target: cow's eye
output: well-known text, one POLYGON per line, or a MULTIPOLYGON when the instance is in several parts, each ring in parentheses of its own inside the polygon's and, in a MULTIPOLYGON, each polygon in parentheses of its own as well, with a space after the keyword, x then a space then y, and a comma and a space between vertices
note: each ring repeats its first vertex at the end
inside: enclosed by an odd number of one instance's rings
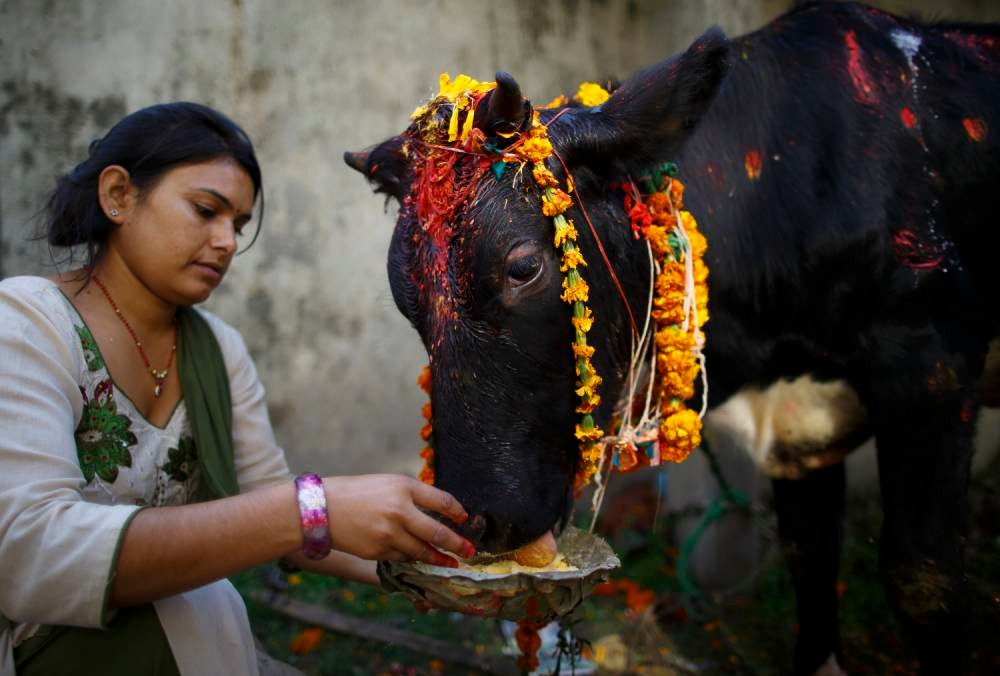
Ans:
POLYGON ((523 255, 516 257, 512 256, 508 263, 507 270, 507 275, 510 285, 513 287, 521 286, 530 282, 537 278, 541 271, 543 266, 543 261, 541 256, 532 252, 531 254, 523 255))

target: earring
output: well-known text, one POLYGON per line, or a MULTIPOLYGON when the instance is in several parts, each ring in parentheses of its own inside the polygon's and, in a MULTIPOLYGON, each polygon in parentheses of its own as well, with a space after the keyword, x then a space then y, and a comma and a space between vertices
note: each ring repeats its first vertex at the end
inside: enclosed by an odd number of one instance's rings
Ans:
POLYGON ((110 211, 110 216, 115 217, 119 216, 120 213, 118 209, 112 208, 110 211))

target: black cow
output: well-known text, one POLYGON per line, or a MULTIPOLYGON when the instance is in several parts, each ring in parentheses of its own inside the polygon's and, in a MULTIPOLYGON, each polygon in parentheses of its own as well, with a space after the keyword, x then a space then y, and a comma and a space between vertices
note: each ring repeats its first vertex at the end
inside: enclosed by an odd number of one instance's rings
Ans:
MULTIPOLYGON (((678 56, 636 74, 600 106, 540 111, 565 166, 550 160, 550 170, 575 180, 574 221, 584 223, 578 202, 584 203, 632 308, 644 307, 650 274, 645 249, 633 240, 615 181, 672 159, 687 187, 686 202, 709 241, 710 292, 707 354, 711 415, 748 437, 771 441, 756 449, 765 468, 774 479, 775 504, 798 599, 797 674, 835 666, 839 647, 836 590, 844 497, 843 452, 875 435, 884 513, 879 568, 889 601, 911 638, 926 673, 958 672, 966 603, 961 546, 967 518, 966 496, 976 414, 997 392, 982 385, 990 342, 1000 334, 1000 224, 993 191, 1000 189, 1000 26, 919 23, 855 4, 819 2, 800 5, 757 32, 731 41, 713 29, 678 56), (825 419, 818 432, 781 413, 784 402, 811 409, 801 420, 825 419), (759 429, 761 406, 777 414, 783 433, 759 429)), ((479 547, 504 552, 561 526, 569 511, 577 462, 569 309, 559 298, 559 274, 551 221, 540 214, 538 190, 512 172, 482 181, 474 195, 453 205, 447 227, 433 236, 416 217, 411 144, 421 142, 412 128, 364 153, 348 153, 346 161, 402 204, 387 263, 394 298, 425 342, 432 364, 437 483, 487 522, 479 547)), ((591 337, 597 370, 606 377, 597 422, 604 424, 621 392, 631 341, 629 317, 589 232, 580 227, 596 323, 591 337)), ((500 148, 525 127, 531 109, 511 77, 498 73, 498 87, 476 111, 475 124, 500 148)), ((452 179, 460 184, 485 166, 475 157, 456 158, 452 179)))

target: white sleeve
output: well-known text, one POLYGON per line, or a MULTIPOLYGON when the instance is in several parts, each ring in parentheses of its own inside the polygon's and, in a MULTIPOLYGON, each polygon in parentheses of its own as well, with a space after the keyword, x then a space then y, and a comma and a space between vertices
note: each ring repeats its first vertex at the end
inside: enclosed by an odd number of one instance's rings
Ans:
POLYGON ((84 405, 77 381, 72 339, 46 313, 39 295, 12 291, 0 287, 0 571, 4 571, 0 592, 0 613, 15 622, 99 627, 111 618, 105 607, 115 571, 120 540, 130 519, 139 511, 139 507, 97 505, 83 500, 84 479, 78 460, 74 433, 84 405))
POLYGON ((258 376, 255 366, 244 341, 239 332, 211 313, 202 311, 218 341, 223 354, 229 379, 233 413, 233 427, 234 459, 238 483, 241 493, 291 480, 291 475, 284 453, 277 443, 270 421, 265 398, 265 389, 258 376))

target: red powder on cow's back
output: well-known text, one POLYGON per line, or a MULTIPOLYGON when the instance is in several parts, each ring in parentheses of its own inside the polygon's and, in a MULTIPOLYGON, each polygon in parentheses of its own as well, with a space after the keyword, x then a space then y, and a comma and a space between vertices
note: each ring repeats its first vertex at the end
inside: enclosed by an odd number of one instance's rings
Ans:
POLYGON ((762 156, 759 150, 754 149, 746 152, 744 159, 744 166, 748 179, 752 181, 758 180, 760 176, 762 167, 762 156))
POLYGON ((848 52, 848 71, 856 92, 856 99, 860 102, 866 104, 877 104, 877 99, 872 79, 862 63, 862 53, 854 31, 849 31, 843 36, 848 52))
POLYGON ((988 128, 986 122, 981 118, 963 118, 963 126, 968 136, 975 142, 980 142, 984 140, 987 134, 988 128))
POLYGON ((900 117, 903 125, 908 129, 913 129, 917 124, 917 116, 907 107, 903 107, 900 113, 900 117))

